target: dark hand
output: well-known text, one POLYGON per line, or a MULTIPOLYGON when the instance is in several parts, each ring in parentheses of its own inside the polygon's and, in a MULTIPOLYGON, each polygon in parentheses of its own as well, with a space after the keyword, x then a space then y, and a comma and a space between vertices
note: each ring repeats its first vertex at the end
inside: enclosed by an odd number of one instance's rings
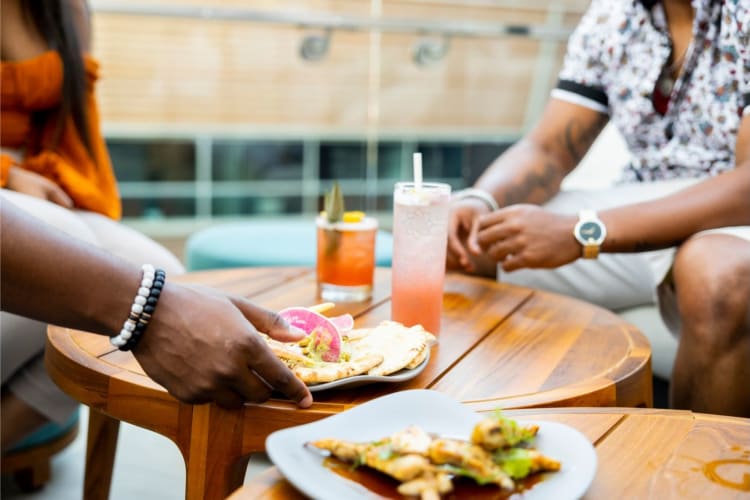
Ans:
POLYGON ((572 262, 581 256, 581 247, 573 235, 573 229, 577 220, 576 216, 551 213, 538 206, 522 204, 508 207, 483 216, 479 220, 477 240, 479 245, 488 256, 500 263, 505 271, 511 271, 523 268, 553 268, 572 262))
POLYGON ((229 295, 216 290, 203 290, 167 282, 156 310, 143 339, 134 350, 134 354, 147 374, 181 401, 197 404, 213 401, 226 408, 239 408, 245 402, 263 402, 271 396, 272 389, 278 390, 304 408, 312 405, 312 396, 307 388, 269 349, 260 332, 282 341, 294 341, 304 337, 304 332, 291 329, 281 317, 242 298, 229 295))
POLYGON ((26 194, 30 196, 37 197, 70 209, 75 205, 70 197, 62 188, 50 180, 34 172, 29 171, 19 167, 11 167, 9 173, 6 187, 11 190, 26 194))
POLYGON ((489 209, 481 200, 464 199, 451 204, 449 217, 448 242, 446 257, 446 266, 448 270, 460 270, 471 273, 476 271, 472 258, 472 254, 479 254, 480 250, 475 243, 478 227, 479 216, 489 213, 489 209))

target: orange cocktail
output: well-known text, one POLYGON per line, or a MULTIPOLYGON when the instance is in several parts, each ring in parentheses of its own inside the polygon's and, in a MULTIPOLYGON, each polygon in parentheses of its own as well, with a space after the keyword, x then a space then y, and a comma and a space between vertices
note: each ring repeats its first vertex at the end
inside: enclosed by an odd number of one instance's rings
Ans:
POLYGON ((369 217, 355 217, 353 222, 340 222, 330 223, 323 216, 316 219, 317 229, 317 278, 320 294, 323 299, 338 302, 365 300, 371 296, 373 283, 375 263, 375 243, 377 227, 377 221, 369 217))

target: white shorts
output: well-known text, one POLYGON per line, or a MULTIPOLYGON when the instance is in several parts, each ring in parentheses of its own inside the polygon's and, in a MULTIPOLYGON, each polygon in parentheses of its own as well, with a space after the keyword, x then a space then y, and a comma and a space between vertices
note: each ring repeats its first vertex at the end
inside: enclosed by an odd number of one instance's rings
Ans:
MULTIPOLYGON (((664 322, 675 335, 679 333, 680 323, 676 299, 670 273, 676 248, 639 253, 602 253, 597 260, 579 259, 572 263, 555 269, 523 270, 505 274, 498 265, 498 280, 576 297, 614 311, 645 305, 658 304, 664 322)), ((557 213, 576 214, 582 209, 602 210, 663 197, 695 184, 700 181, 691 179, 623 185, 601 190, 581 190, 561 192, 546 204, 545 208, 557 213)), ((728 234, 750 241, 750 225, 707 230, 697 234, 728 234)))

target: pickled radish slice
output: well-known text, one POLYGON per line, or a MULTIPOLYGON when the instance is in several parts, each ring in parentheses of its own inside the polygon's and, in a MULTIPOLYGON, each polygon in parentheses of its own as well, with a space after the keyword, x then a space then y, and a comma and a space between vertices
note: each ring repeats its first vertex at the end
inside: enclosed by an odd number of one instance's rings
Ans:
POLYGON ((290 324, 305 331, 310 337, 310 351, 317 357, 326 362, 338 362, 341 352, 341 336, 337 327, 330 319, 318 313, 303 307, 291 307, 279 311, 279 315, 283 317, 290 324))
POLYGON ((347 313, 347 314, 329 318, 331 322, 335 325, 340 333, 345 333, 353 329, 354 325, 354 321, 352 315, 347 313))

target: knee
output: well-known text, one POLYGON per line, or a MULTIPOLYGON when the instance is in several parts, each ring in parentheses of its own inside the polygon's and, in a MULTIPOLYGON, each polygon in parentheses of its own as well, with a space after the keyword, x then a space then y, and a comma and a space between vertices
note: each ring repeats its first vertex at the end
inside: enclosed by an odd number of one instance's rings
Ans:
POLYGON ((684 330, 704 339, 708 345, 718 343, 728 347, 750 335, 750 242, 726 235, 705 235, 688 240, 682 245, 676 255, 673 269, 679 307, 684 330))

